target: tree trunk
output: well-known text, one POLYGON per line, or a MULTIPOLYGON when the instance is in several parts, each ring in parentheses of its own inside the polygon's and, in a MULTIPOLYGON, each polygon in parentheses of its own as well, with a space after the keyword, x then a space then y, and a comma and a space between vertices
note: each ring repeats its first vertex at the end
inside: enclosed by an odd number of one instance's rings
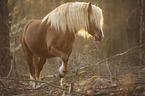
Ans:
POLYGON ((8 4, 7 0, 0 0, 0 76, 7 76, 10 68, 10 50, 9 37, 9 33, 8 18, 8 9, 7 2, 8 4))
MULTIPOLYGON (((145 0, 141 0, 140 3, 140 35, 139 44, 140 46, 144 44, 145 44, 145 0)), ((143 59, 143 55, 145 55, 145 53, 142 52, 145 52, 145 49, 141 48, 140 49, 140 65, 144 65, 143 62, 144 62, 143 59)))

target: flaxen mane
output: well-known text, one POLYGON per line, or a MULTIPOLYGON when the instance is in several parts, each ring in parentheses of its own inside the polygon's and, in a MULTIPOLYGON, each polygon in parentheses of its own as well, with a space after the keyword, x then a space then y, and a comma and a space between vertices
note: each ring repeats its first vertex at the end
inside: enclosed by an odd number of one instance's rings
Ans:
MULTIPOLYGON (((74 2, 76 3, 67 3, 60 6, 55 9, 47 15, 42 19, 42 24, 45 21, 47 21, 47 23, 51 23, 51 26, 55 28, 55 30, 63 32, 66 32, 67 30, 67 29, 71 32, 77 32, 81 29, 83 28, 84 30, 88 31, 89 27, 88 11, 87 7, 88 9, 88 3, 80 2, 82 3, 78 2, 74 2)), ((94 5, 92 5, 92 9, 91 9, 92 11, 90 15, 89 13, 90 17, 90 22, 95 24, 97 27, 102 28, 103 24, 103 19, 102 10, 98 7, 94 5)))

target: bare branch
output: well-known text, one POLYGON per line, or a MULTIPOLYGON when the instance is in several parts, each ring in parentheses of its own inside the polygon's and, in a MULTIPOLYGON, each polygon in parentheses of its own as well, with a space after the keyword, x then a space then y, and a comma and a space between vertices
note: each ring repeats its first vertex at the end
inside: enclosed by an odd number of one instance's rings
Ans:
POLYGON ((84 67, 84 68, 88 68, 88 67, 101 64, 109 60, 111 60, 119 56, 122 56, 130 52, 131 51, 136 49, 145 47, 145 43, 144 45, 138 46, 131 48, 124 52, 120 53, 117 54, 111 57, 101 61, 99 63, 95 64, 93 64, 89 66, 84 67))

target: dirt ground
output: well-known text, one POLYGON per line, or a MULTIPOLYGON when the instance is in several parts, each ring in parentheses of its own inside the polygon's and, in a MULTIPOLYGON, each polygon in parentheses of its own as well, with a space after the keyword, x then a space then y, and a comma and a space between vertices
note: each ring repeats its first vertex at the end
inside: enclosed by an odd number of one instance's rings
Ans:
MULTIPOLYGON (((123 77, 119 80, 114 80, 111 84, 111 81, 97 76, 91 76, 91 77, 87 79, 83 79, 76 82, 70 82, 71 80, 70 76, 68 76, 66 77, 67 81, 65 82, 70 83, 74 84, 73 85, 73 90, 70 94, 69 91, 68 91, 70 87, 69 86, 65 88, 66 90, 59 88, 57 88, 57 86, 60 87, 59 84, 59 78, 58 76, 54 76, 42 78, 44 82, 40 84, 42 86, 36 89, 32 88, 33 87, 29 85, 28 77, 21 77, 21 79, 17 79, 3 78, 0 79, 0 95, 3 96, 145 96, 145 81, 144 77, 140 77, 133 79, 133 77, 131 74, 127 74, 127 75, 123 77), (56 85, 56 87, 50 85, 48 84, 56 85), (48 82, 49 80, 49 83, 45 83, 45 81, 48 82)), ((87 75, 86 73, 82 75, 87 75)))

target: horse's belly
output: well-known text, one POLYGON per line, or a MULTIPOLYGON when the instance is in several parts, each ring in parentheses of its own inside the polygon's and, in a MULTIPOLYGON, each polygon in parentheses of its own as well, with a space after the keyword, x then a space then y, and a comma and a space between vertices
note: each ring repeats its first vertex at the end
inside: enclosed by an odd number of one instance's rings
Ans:
POLYGON ((56 57, 50 53, 46 50, 38 49, 39 50, 34 50, 34 52, 33 53, 40 57, 49 58, 56 57))

